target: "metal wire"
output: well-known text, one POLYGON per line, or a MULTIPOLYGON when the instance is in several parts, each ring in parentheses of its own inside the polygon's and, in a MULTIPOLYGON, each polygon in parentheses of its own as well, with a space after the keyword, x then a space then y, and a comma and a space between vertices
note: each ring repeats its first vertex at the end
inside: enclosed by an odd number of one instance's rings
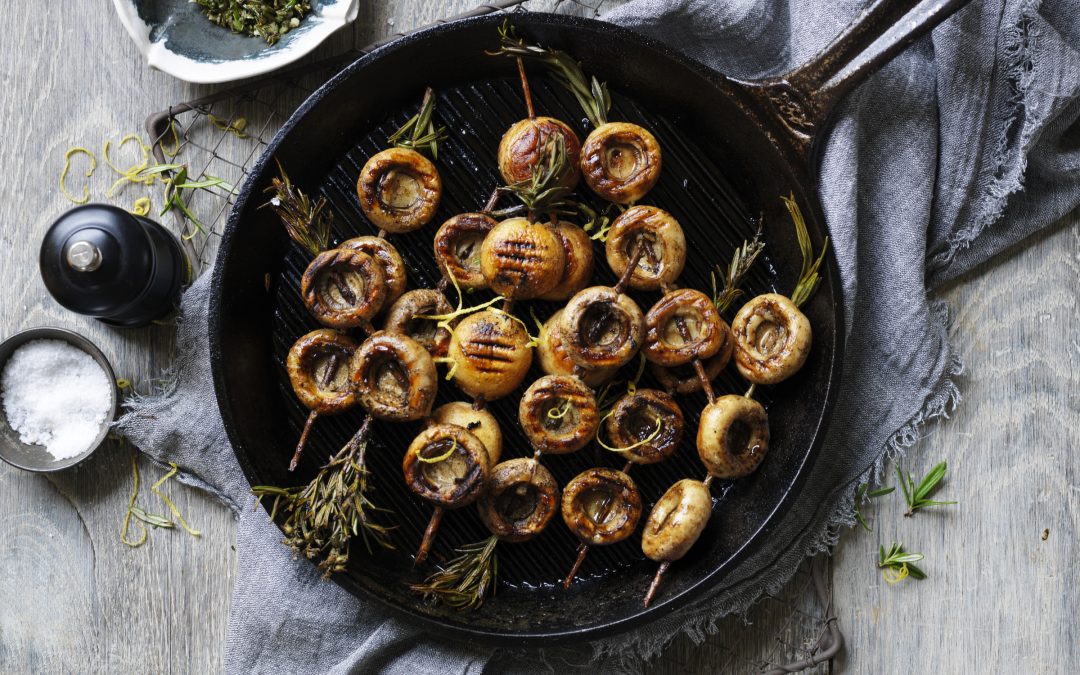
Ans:
MULTIPOLYGON (((307 97, 337 71, 360 56, 405 34, 400 32, 388 39, 323 60, 280 71, 274 75, 192 101, 175 103, 149 116, 145 124, 154 156, 159 163, 184 163, 192 179, 213 175, 239 187, 248 176, 250 167, 267 146, 270 138, 307 97)), ((722 620, 718 634, 703 645, 693 645, 687 637, 677 640, 668 650, 663 663, 666 668, 674 666, 687 672, 704 659, 721 667, 715 672, 781 674, 801 672, 826 673, 829 660, 843 648, 843 637, 838 628, 827 585, 828 559, 821 556, 803 564, 792 580, 779 593, 765 597, 754 606, 746 617, 734 616, 722 620), (765 636, 757 625, 768 622, 780 625, 773 635, 765 636), (752 653, 764 655, 756 660, 746 656, 752 653)), ((184 198, 189 211, 200 216, 199 226, 186 219, 177 209, 173 209, 173 231, 182 238, 197 273, 210 264, 216 253, 235 195, 220 187, 185 191, 184 198)), ((547 11, 595 18, 617 4, 615 0, 502 0, 435 23, 496 12, 547 11)))

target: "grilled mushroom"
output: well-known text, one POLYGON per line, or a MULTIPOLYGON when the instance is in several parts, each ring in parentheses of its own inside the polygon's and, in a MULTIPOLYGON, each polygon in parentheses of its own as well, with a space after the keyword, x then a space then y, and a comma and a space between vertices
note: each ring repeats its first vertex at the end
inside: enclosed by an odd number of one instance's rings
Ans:
POLYGON ((498 146, 498 163, 500 172, 507 185, 530 180, 535 166, 539 160, 544 146, 553 135, 561 135, 565 143, 566 168, 556 180, 556 186, 572 189, 577 185, 581 175, 579 165, 581 150, 581 142, 573 130, 562 121, 549 117, 540 116, 523 119, 513 125, 505 132, 498 146))
POLYGON ((537 350, 537 357, 541 370, 548 375, 577 375, 588 387, 596 388, 608 381, 614 376, 618 369, 613 367, 587 369, 575 364, 568 354, 564 346, 560 328, 561 318, 564 310, 560 309, 547 320, 541 329, 537 350))
POLYGON ((318 329, 299 338, 290 349, 286 361, 286 368, 294 391, 302 403, 311 411, 306 422, 290 465, 290 470, 294 470, 299 460, 314 421, 320 415, 331 415, 343 412, 356 405, 357 397, 349 385, 351 372, 350 359, 358 346, 354 340, 334 330, 318 329))
POLYGON ((489 465, 494 466, 499 462, 502 450, 502 434, 500 426, 493 415, 487 410, 466 402, 457 401, 445 404, 436 409, 431 415, 431 419, 438 423, 456 425, 464 428, 474 434, 483 444, 488 453, 489 465))
MULTIPOLYGON (((664 389, 670 393, 684 395, 695 393, 703 389, 702 379, 693 365, 689 364, 668 368, 660 366, 654 363, 649 363, 650 370, 660 383, 664 389)), ((702 363, 703 369, 709 382, 716 379, 729 362, 734 348, 734 340, 729 337, 717 354, 702 363)))
POLYGON ((711 515, 712 501, 707 484, 697 480, 683 479, 671 486, 654 506, 646 521, 642 535, 642 551, 650 559, 661 563, 644 600, 644 605, 648 607, 654 597, 664 574, 672 562, 683 557, 700 537, 711 515))
POLYGON ((757 296, 745 304, 736 315, 732 323, 732 330, 735 341, 735 359, 737 368, 744 378, 753 384, 775 384, 792 376, 804 365, 810 350, 812 339, 812 330, 808 319, 788 297, 771 293, 757 296))
POLYGON ((411 491, 436 506, 420 546, 415 560, 417 564, 424 563, 445 509, 457 509, 473 503, 480 496, 490 473, 487 450, 476 436, 461 426, 435 423, 421 432, 410 445, 403 459, 404 478, 411 491))
POLYGON ((417 289, 405 293, 388 310, 384 328, 386 332, 406 335, 420 344, 434 357, 446 356, 451 338, 450 331, 438 326, 435 320, 419 317, 451 314, 452 308, 442 293, 433 289, 417 289))
POLYGON ((646 336, 642 350, 648 360, 663 366, 670 367, 687 364, 696 359, 704 360, 716 354, 730 339, 730 330, 717 311, 712 299, 700 292, 692 289, 679 289, 666 294, 646 313, 646 336))
POLYGON ((425 417, 430 413, 437 390, 437 371, 430 355, 424 347, 408 336, 378 331, 363 342, 352 358, 352 384, 362 404, 374 418, 392 421, 413 421, 425 417))
POLYGON ((607 434, 616 448, 628 448, 620 453, 628 461, 640 464, 651 464, 665 460, 677 450, 683 438, 685 425, 684 418, 679 406, 672 396, 664 392, 651 389, 639 389, 633 394, 627 394, 617 401, 605 423, 607 434))
POLYGON ((522 430, 535 450, 548 454, 564 454, 578 451, 589 443, 595 434, 600 418, 595 398, 592 391, 578 377, 562 375, 548 375, 538 379, 527 389, 519 404, 519 420, 522 430))
POLYGON ((718 398, 704 409, 701 415, 697 437, 698 452, 710 475, 720 478, 739 478, 753 472, 759 465, 767 453, 770 435, 766 413, 761 404, 751 398, 735 395, 729 395, 718 398))
POLYGON ((592 276, 594 266, 593 255, 593 242, 580 226, 566 221, 559 221, 552 226, 552 230, 562 244, 564 255, 564 266, 561 278, 554 288, 539 297, 544 300, 565 300, 587 286, 592 276))
POLYGON ((501 295, 513 299, 527 299, 539 297, 555 288, 562 279, 565 263, 565 256, 562 241, 549 226, 539 223, 531 223, 527 218, 511 218, 500 223, 488 233, 481 246, 481 271, 490 288, 501 295))
POLYGON ((453 380, 468 396, 490 400, 494 400, 510 394, 522 383, 532 362, 532 351, 529 345, 530 338, 524 327, 516 320, 505 314, 484 310, 465 317, 454 329, 447 356, 454 361, 453 380))
POLYGON ((532 538, 544 530, 556 512, 560 494, 557 482, 549 471, 533 458, 515 458, 499 464, 492 470, 485 493, 478 501, 479 515, 488 529, 502 540, 512 542, 522 542, 532 538))
POLYGON ((633 533, 642 514, 642 505, 640 493, 630 476, 622 471, 606 468, 592 468, 583 472, 570 481, 563 490, 562 507, 562 517, 568 528, 581 542, 576 560, 564 582, 564 588, 569 588, 591 545, 612 545, 625 539, 633 533))
POLYGON ((573 362, 585 368, 618 368, 629 362, 637 353, 644 339, 644 317, 634 301, 614 288, 598 286, 582 290, 569 301, 562 316, 559 328, 565 350, 573 362))
POLYGON ((480 252, 484 238, 498 224, 493 218, 481 213, 464 213, 452 217, 442 224, 435 236, 434 244, 435 259, 444 276, 448 278, 452 277, 462 289, 481 289, 487 287, 487 281, 482 273, 480 252))
POLYGON ((629 280, 630 287, 644 291, 653 291, 672 285, 684 269, 686 258, 686 243, 683 231, 677 220, 668 212, 652 206, 635 206, 620 214, 611 225, 606 242, 606 257, 610 267, 615 274, 621 277, 631 265, 639 244, 643 247, 643 254, 637 257, 637 264, 629 280))
POLYGON ((631 204, 643 198, 655 185, 659 178, 662 162, 660 146, 653 134, 639 125, 623 122, 609 122, 593 130, 587 138, 581 152, 581 171, 586 182, 597 195, 606 200, 620 204, 631 204))
POLYGON ((375 154, 364 164, 357 183, 357 191, 362 211, 378 227, 391 233, 402 233, 414 231, 428 222, 434 215, 440 201, 442 190, 441 178, 434 164, 418 152, 409 148, 392 147, 375 154))
POLYGON ((359 251, 335 249, 318 254, 309 264, 301 278, 301 295, 308 310, 321 324, 336 328, 345 328, 363 326, 380 310, 386 297, 387 289, 380 265, 368 255, 359 251))
POLYGON ((379 264, 387 290, 383 306, 388 306, 395 302, 405 291, 407 284, 407 275, 405 265, 398 251, 390 242, 383 238, 374 236, 362 236, 344 241, 337 247, 340 249, 357 250, 370 256, 379 264))

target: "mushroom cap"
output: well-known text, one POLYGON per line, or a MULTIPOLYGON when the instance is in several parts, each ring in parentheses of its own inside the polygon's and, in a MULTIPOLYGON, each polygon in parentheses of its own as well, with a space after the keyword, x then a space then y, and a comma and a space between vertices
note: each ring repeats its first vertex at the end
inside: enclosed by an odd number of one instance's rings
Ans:
POLYGON ((758 402, 748 397, 736 395, 727 395, 718 398, 706 406, 700 417, 697 439, 698 452, 710 475, 720 478, 730 479, 742 477, 754 471, 761 463, 768 451, 770 435, 767 416, 764 407, 758 402))
POLYGON ((442 192, 441 178, 434 164, 423 155, 412 149, 392 147, 375 154, 365 163, 358 178, 357 189, 361 210, 377 227, 393 233, 402 233, 414 231, 430 221, 438 207, 442 192))
POLYGON ((596 194, 606 200, 620 204, 630 204, 641 200, 655 185, 659 179, 662 166, 662 156, 660 146, 653 134, 639 125, 625 122, 609 122, 594 129, 587 138, 581 152, 581 172, 587 184, 596 194))
POLYGON ((678 560, 684 556, 699 538, 711 515, 712 502, 708 487, 703 482, 691 479, 684 479, 673 484, 655 504, 647 519, 642 532, 642 551, 649 559, 660 562, 678 560))
POLYGON ((787 379, 800 370, 805 363, 812 345, 812 329, 808 319, 790 299, 780 294, 770 293, 757 296, 746 303, 737 313, 731 327, 735 343, 735 362, 740 373, 747 381, 757 384, 775 384, 787 379))
POLYGON ((452 335, 448 355, 455 363, 453 380, 469 397, 493 400, 507 396, 522 384, 532 362, 532 350, 529 344, 530 338, 524 327, 516 320, 504 314, 488 310, 483 310, 466 317, 459 322, 452 335))
POLYGON ((357 403, 357 397, 349 382, 351 371, 350 360, 358 345, 353 339, 335 330, 322 328, 308 333, 297 340, 289 350, 286 360, 286 369, 295 393, 306 407, 322 415, 334 414, 345 411, 357 403), (332 367, 333 373, 327 370, 332 367))
POLYGON ((354 353, 352 359, 352 385, 364 407, 374 418, 392 421, 414 421, 429 416, 437 391, 438 375, 432 358, 424 347, 408 336, 379 330, 367 338, 354 353))

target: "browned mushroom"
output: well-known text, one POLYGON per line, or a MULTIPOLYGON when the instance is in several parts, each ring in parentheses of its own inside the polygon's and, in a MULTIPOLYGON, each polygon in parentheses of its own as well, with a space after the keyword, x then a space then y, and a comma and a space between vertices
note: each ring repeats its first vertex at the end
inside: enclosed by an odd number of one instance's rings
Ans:
POLYGON ((640 200, 654 187, 659 178, 662 165, 662 158, 659 144, 653 134, 639 125, 623 122, 608 122, 593 130, 587 138, 581 152, 581 171, 586 182, 597 195, 608 201, 620 204, 631 204, 640 200))
POLYGON ((576 375, 590 387, 595 388, 600 386, 611 379, 618 372, 618 367, 596 368, 584 368, 576 364, 569 356, 563 344, 564 340, 561 335, 560 326, 561 318, 564 310, 560 309, 547 320, 541 329, 537 349, 537 359, 540 367, 543 372, 550 375, 576 375))
POLYGON ((384 281, 387 287, 387 291, 383 306, 389 306, 397 300, 405 291, 407 284, 407 275, 404 262, 396 248, 384 238, 375 236, 361 236, 344 241, 337 248, 342 249, 357 250, 370 256, 380 265, 384 281))
POLYGON ((539 297, 543 300, 565 300, 587 286, 592 276, 594 266, 593 243, 588 234, 578 225, 565 221, 559 221, 551 226, 555 234, 562 244, 564 252, 564 266, 561 279, 553 289, 539 297))
POLYGON ((562 517, 568 528, 581 542, 576 560, 564 582, 564 588, 568 588, 583 562, 589 546, 614 544, 624 540, 633 533, 642 514, 642 505, 640 493, 630 476, 623 472, 608 468, 592 468, 583 472, 570 481, 563 490, 562 505, 562 517))
POLYGON ((448 278, 452 277, 462 289, 480 289, 488 287, 481 268, 481 247, 485 237, 498 224, 493 218, 481 213, 463 213, 448 219, 437 231, 434 240, 434 249, 435 259, 444 276, 448 278))
POLYGON ((314 318, 324 325, 336 328, 358 327, 367 325, 383 306, 387 290, 380 265, 367 254, 353 250, 332 249, 315 256, 301 277, 301 294, 305 305, 314 318))
POLYGON ((565 255, 562 241, 547 224, 533 223, 525 218, 511 218, 500 223, 488 233, 481 246, 481 269, 489 287, 497 293, 511 299, 527 299, 539 297, 555 288, 562 279, 565 263, 565 255))
POLYGON ((595 435, 600 419, 596 401, 592 391, 578 377, 562 375, 548 375, 538 379, 528 388, 519 403, 519 420, 522 430, 534 449, 544 454, 564 454, 578 451, 589 443, 595 435))
POLYGON ((560 331, 566 352, 575 363, 585 368, 618 368, 632 360, 641 346, 644 338, 644 318, 640 309, 634 301, 614 288, 598 286, 585 289, 574 295, 567 305, 561 318, 560 331))
POLYGON ((560 496, 559 486, 549 471, 533 458, 515 458, 494 466, 485 492, 478 501, 479 515, 489 530, 503 541, 522 542, 532 538, 544 530, 556 512, 560 496))
POLYGON ((352 357, 352 384, 362 404, 375 418, 392 421, 415 421, 430 414, 437 390, 437 371, 430 355, 424 347, 408 336, 379 331, 363 342, 352 357))
POLYGON ((433 163, 417 151, 408 148, 392 147, 375 154, 363 166, 357 182, 357 191, 362 211, 378 227, 391 233, 402 233, 414 231, 431 220, 440 202, 442 190, 441 178, 433 163))
POLYGON ((683 479, 673 484, 657 502, 646 521, 642 535, 642 551, 650 559, 661 563, 644 599, 644 605, 648 608, 666 571, 672 562, 683 557, 700 537, 711 515, 712 502, 707 483, 690 479, 683 479))
POLYGON ((639 464, 651 464, 665 460, 678 449, 684 434, 685 422, 681 409, 672 396, 662 391, 650 389, 638 389, 635 393, 625 395, 616 402, 605 422, 606 432, 612 444, 626 460, 639 464))
POLYGON ((696 359, 704 360, 716 354, 730 339, 730 329, 720 316, 711 298, 700 292, 692 289, 681 289, 667 293, 650 309, 645 318, 646 334, 642 350, 648 360, 666 367, 672 367, 687 364, 696 359))
POLYGON ((543 147, 553 135, 559 135, 564 139, 566 156, 566 166, 561 175, 556 177, 555 185, 570 189, 576 186, 580 178, 579 164, 581 149, 581 142, 573 130, 562 121, 549 117, 538 116, 526 118, 514 124, 505 132, 498 146, 498 163, 500 172, 505 182, 509 184, 530 180, 535 166, 540 159, 543 147))
MULTIPOLYGON (((664 389, 670 393, 684 395, 695 393, 703 390, 703 383, 700 375, 693 364, 689 364, 667 368, 651 362, 648 367, 664 389)), ((729 338, 719 352, 711 358, 706 360, 702 364, 707 381, 715 380, 730 361, 734 346, 734 340, 729 338)))
POLYGON ((431 415, 431 419, 439 423, 456 425, 464 428, 474 434, 484 445, 489 457, 489 464, 494 467, 500 460, 502 449, 502 434, 500 426, 494 416, 487 410, 466 402, 457 401, 445 404, 436 409, 431 415))
POLYGON ((423 563, 429 552, 444 511, 448 509, 457 509, 473 503, 480 495, 490 474, 488 454, 482 442, 472 433, 459 425, 435 424, 423 430, 410 445, 403 459, 404 478, 411 491, 435 505, 435 509, 417 553, 415 564, 423 563))
POLYGON ((357 403, 357 398, 350 386, 351 365, 350 360, 357 347, 357 343, 347 336, 331 329, 318 329, 299 338, 290 349, 286 361, 286 368, 294 391, 302 403, 311 411, 306 422, 290 465, 290 471, 296 467, 315 419, 320 415, 334 415, 349 409, 357 403))
POLYGON ((612 223, 606 239, 606 256, 609 266, 615 274, 621 277, 627 269, 633 267, 633 272, 629 280, 630 287, 638 290, 651 291, 672 285, 683 271, 686 260, 686 243, 683 231, 677 220, 668 212, 652 206, 634 206, 621 214, 612 223), (643 249, 643 254, 636 257, 635 252, 640 245, 643 249), (636 268, 630 264, 637 257, 636 268))
POLYGON ((757 296, 745 304, 736 315, 732 323, 732 331, 735 342, 735 359, 737 368, 744 378, 753 384, 775 384, 790 377, 801 369, 807 359, 812 341, 812 331, 809 321, 792 300, 782 295, 771 293, 757 296))
POLYGON ((487 309, 465 317, 454 329, 447 357, 453 361, 452 379, 469 397, 494 400, 510 394, 522 383, 532 362, 532 352, 528 333, 520 322, 506 314, 487 309))
POLYGON ((710 475, 720 478, 738 478, 753 472, 760 464, 768 450, 770 436, 766 412, 761 404, 747 396, 727 395, 718 398, 704 409, 701 415, 697 437, 698 452, 710 475))
POLYGON ((425 317, 451 314, 453 309, 442 293, 433 289, 418 289, 405 293, 387 311, 384 331, 408 336, 423 346, 433 357, 446 356, 451 338, 450 331, 437 325, 436 321, 425 317))

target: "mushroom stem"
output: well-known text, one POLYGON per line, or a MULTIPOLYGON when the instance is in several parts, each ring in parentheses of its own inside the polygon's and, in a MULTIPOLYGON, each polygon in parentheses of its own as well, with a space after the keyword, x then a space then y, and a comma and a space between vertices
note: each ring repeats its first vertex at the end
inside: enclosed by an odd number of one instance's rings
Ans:
POLYGON ((645 251, 645 243, 643 239, 639 239, 634 249, 633 253, 625 270, 615 286, 614 290, 621 295, 626 287, 638 266, 638 264, 645 251))
POLYGON ((308 438, 312 426, 319 414, 313 409, 309 415, 306 421, 295 451, 290 463, 289 468, 290 472, 295 470, 297 466, 308 438))
POLYGON ((529 120, 535 118, 535 113, 529 84, 527 78, 524 65, 524 61, 522 57, 517 57, 516 60, 526 106, 529 120))
POLYGON ((387 237, 387 231, 384 229, 380 228, 377 234, 378 238, 382 239, 386 239, 387 237))
POLYGON ((485 409, 486 405, 486 400, 483 395, 479 395, 474 398, 472 405, 473 409, 478 411, 485 409))
POLYGON ((576 559, 566 578, 564 579, 563 584, 564 589, 569 589, 587 554, 589 547, 586 543, 581 543, 578 548, 578 554, 576 559))
POLYGON ((749 398, 753 398, 754 393, 756 388, 756 383, 752 383, 743 397, 749 398))
POLYGON ((663 561, 660 565, 651 583, 644 600, 644 607, 648 608, 655 596, 655 595, 664 576, 672 561, 663 561))
POLYGON ((439 527, 444 511, 443 506, 436 506, 426 529, 415 558, 414 562, 414 566, 423 564, 427 558, 439 527))
POLYGON ((503 305, 502 307, 502 311, 508 314, 510 313, 513 306, 513 299, 508 297, 504 299, 503 305))

